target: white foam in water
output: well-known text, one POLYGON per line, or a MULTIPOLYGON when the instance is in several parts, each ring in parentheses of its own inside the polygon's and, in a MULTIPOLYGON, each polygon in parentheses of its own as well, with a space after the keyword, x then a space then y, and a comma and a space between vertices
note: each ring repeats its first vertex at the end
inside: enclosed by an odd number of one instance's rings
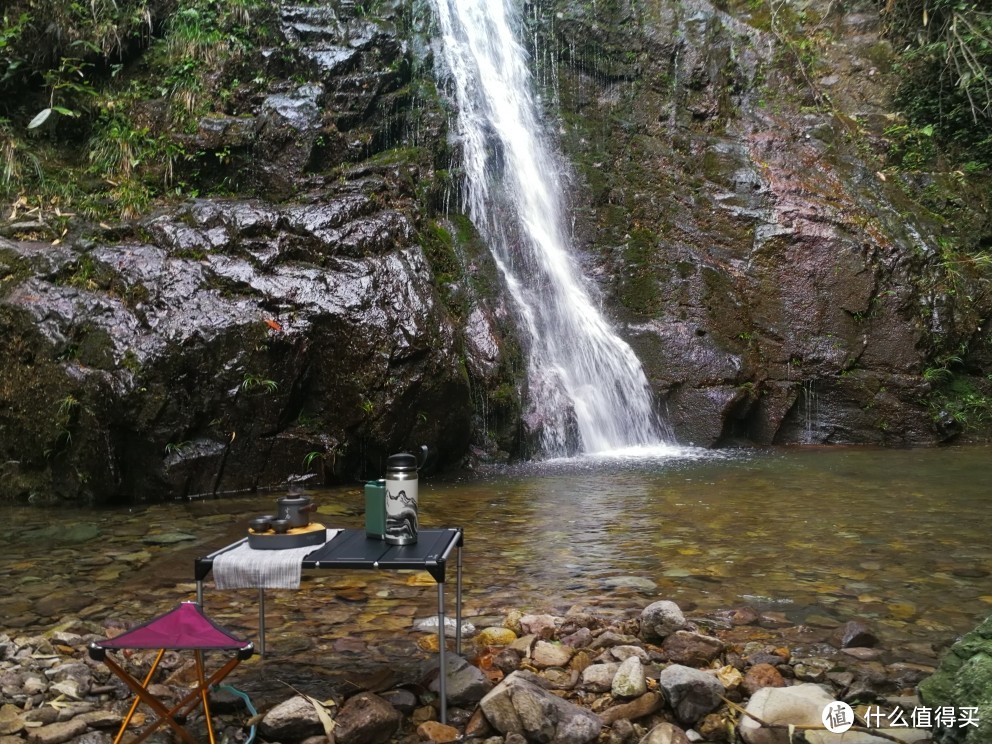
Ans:
POLYGON ((588 453, 583 454, 584 459, 598 460, 661 460, 674 458, 687 459, 692 459, 709 456, 712 452, 703 448, 682 446, 666 444, 646 444, 588 453))

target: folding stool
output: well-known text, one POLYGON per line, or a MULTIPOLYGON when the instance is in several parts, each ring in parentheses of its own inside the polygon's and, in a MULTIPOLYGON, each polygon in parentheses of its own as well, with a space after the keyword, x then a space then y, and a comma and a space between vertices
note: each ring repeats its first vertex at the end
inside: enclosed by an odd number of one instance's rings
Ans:
POLYGON ((183 602, 172 610, 113 638, 93 642, 88 646, 91 659, 101 661, 135 693, 136 697, 113 743, 119 744, 141 701, 155 712, 158 718, 135 737, 129 744, 138 744, 163 725, 168 725, 188 744, 199 744, 177 719, 187 715, 198 706, 202 706, 211 744, 215 744, 208 699, 209 688, 220 682, 243 660, 250 658, 254 652, 254 644, 229 633, 206 616, 199 605, 193 602, 183 602), (193 650, 195 659, 198 686, 170 708, 149 692, 148 688, 166 650, 193 650), (144 680, 140 682, 125 670, 108 655, 107 650, 119 651, 128 649, 160 649, 144 680), (207 678, 204 667, 203 652, 208 650, 237 652, 235 656, 207 678))

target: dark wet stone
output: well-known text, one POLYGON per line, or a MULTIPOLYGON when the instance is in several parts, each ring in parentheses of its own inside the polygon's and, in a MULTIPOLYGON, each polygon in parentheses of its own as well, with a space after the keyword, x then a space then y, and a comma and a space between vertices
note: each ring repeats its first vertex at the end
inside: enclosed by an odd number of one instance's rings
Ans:
POLYGON ((23 613, 9 617, 5 621, 5 626, 10 629, 22 629, 31 627, 37 625, 41 619, 38 614, 30 613, 23 613))
POLYGON ((334 40, 340 39, 346 30, 335 9, 329 5, 312 6, 287 4, 280 7, 280 30, 287 39, 296 42, 308 42, 334 40))
POLYGON ((964 578, 984 578, 989 576, 990 572, 987 570, 975 567, 962 567, 953 569, 951 572, 953 576, 964 578))
POLYGON ((89 605, 92 601, 90 597, 76 592, 65 591, 52 594, 38 599, 34 604, 33 609, 36 615, 48 618, 57 617, 67 614, 75 613, 89 605))
POLYGON ((359 638, 339 638, 334 640, 333 645, 334 651, 342 653, 364 653, 367 649, 367 643, 359 638))
POLYGON ((871 648, 879 643, 878 637, 866 622, 858 620, 851 620, 832 633, 831 642, 836 646, 844 649, 856 647, 871 648))
POLYGON ((279 635, 278 641, 274 642, 271 647, 272 653, 282 656, 302 652, 312 648, 315 641, 313 637, 297 633, 285 632, 279 635))
POLYGON ((381 697, 387 702, 402 713, 408 716, 416 708, 419 702, 417 696, 409 690, 405 689, 395 689, 381 693, 381 697))
POLYGON ((704 666, 718 657, 724 649, 724 645, 718 638, 688 631, 677 631, 666 637, 662 645, 664 651, 670 660, 678 664, 697 666, 704 666))
POLYGON ((678 664, 673 664, 662 671, 659 677, 659 687, 664 693, 666 699, 680 722, 691 725, 716 708, 721 703, 720 696, 724 694, 724 688, 715 677, 697 669, 678 664))
POLYGON ((736 626, 743 625, 753 625, 759 622, 760 617, 760 613, 752 607, 742 607, 733 610, 729 617, 731 623, 736 626))
POLYGON ((234 147, 245 147, 252 143, 257 134, 258 122, 254 117, 244 117, 215 115, 205 117, 199 121, 196 136, 197 144, 206 149, 217 150, 234 147))
MULTIPOLYGON (((448 701, 451 705, 458 706, 477 703, 494 687, 492 683, 479 668, 469 663, 465 658, 455 655, 448 655, 446 659, 446 689, 448 701)), ((439 691, 438 680, 434 679, 428 687, 435 692, 439 691)))
POLYGON ((51 525, 23 533, 22 538, 29 540, 50 540, 57 539, 61 543, 81 543, 94 539, 100 535, 100 530, 97 525, 88 523, 78 523, 65 525, 59 524, 51 525))
POLYGON ((335 718, 335 736, 337 744, 382 744, 389 741, 400 725, 402 718, 399 711, 378 695, 366 692, 348 699, 335 718))
POLYGON ((145 535, 142 539, 142 543, 153 545, 171 545, 177 543, 189 541, 197 539, 196 535, 184 532, 165 532, 163 533, 145 535))

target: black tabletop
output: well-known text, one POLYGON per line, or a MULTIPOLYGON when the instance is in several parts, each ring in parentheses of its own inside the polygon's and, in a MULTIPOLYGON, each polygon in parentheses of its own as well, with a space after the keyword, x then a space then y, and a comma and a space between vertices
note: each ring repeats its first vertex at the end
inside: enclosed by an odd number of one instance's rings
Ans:
MULTIPOLYGON (((401 546, 388 544, 380 539, 367 537, 364 529, 344 529, 325 544, 305 556, 302 562, 302 568, 401 569, 427 570, 438 583, 444 582, 446 563, 453 549, 463 545, 463 531, 459 528, 420 529, 416 543, 401 546)), ((202 580, 211 570, 214 557, 227 548, 215 552, 211 556, 196 559, 195 574, 197 581, 202 580)))

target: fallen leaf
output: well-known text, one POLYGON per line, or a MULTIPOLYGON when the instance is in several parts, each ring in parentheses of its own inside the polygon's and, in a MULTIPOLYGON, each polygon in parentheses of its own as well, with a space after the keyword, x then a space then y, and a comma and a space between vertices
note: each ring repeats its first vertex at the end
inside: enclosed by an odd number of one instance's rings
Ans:
MULTIPOLYGON (((305 694, 304 697, 313 706, 318 717, 324 729, 326 735, 329 740, 333 740, 333 735, 335 724, 329 713, 327 704, 319 701, 305 694)), ((329 701, 333 706, 333 701, 329 701)))
POLYGON ((313 706, 318 717, 325 731, 325 735, 331 740, 334 740, 333 733, 336 724, 329 714, 328 708, 337 704, 332 700, 328 700, 324 702, 319 701, 312 697, 307 695, 288 683, 282 682, 288 687, 305 699, 313 706))
POLYGON ((273 330, 278 331, 282 331, 282 326, 276 321, 272 319, 265 319, 265 323, 273 330))

